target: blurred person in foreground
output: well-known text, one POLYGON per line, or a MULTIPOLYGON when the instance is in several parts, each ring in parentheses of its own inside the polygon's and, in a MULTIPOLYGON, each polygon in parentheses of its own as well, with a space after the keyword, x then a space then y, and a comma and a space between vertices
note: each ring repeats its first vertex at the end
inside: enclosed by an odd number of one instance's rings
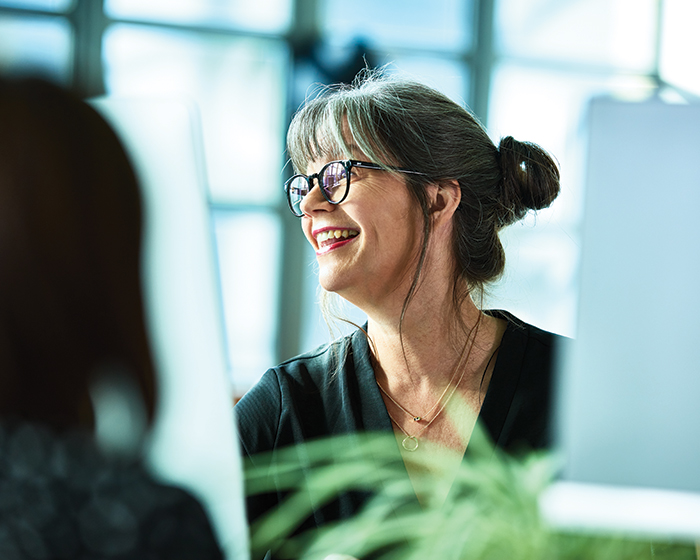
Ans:
MULTIPOLYGON (((529 324, 502 310, 483 310, 480 305, 484 287, 502 274, 506 260, 498 231, 522 219, 529 211, 548 207, 559 193, 559 172, 553 159, 537 145, 504 137, 496 147, 471 113, 436 90, 418 83, 367 71, 351 86, 331 87, 305 105, 293 118, 288 134, 288 151, 296 174, 284 185, 288 202, 316 256, 321 287, 349 301, 367 314, 368 322, 354 333, 270 369, 236 406, 243 449, 253 460, 263 452, 276 452, 288 446, 328 436, 366 432, 395 434, 395 456, 405 464, 404 475, 415 488, 414 506, 444 500, 464 455, 478 417, 497 447, 510 451, 544 448, 549 440, 552 356, 559 337, 529 324), (439 487, 422 482, 435 479, 448 481, 439 487)), ((362 508, 366 495, 342 491, 331 504, 313 505, 304 529, 351 517, 362 508)), ((283 491, 250 497, 248 514, 253 522, 281 502, 283 491)))
POLYGON ((153 419, 156 395, 154 368, 145 325, 140 276, 142 215, 139 186, 128 157, 114 132, 94 109, 61 88, 39 79, 0 80, 0 558, 218 559, 223 557, 203 507, 186 491, 154 481, 142 464, 142 444, 153 419))

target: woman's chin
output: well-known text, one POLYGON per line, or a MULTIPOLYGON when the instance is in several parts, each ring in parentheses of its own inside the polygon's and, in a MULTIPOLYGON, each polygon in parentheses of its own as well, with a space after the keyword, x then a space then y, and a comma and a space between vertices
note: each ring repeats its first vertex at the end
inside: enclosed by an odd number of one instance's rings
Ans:
POLYGON ((319 283, 322 289, 328 292, 335 293, 342 296, 341 292, 348 287, 337 278, 332 275, 325 275, 321 272, 319 275, 319 283))
POLYGON ((348 273, 329 267, 321 267, 319 270, 319 284, 323 290, 334 293, 346 299, 348 294, 354 291, 352 287, 357 288, 358 283, 353 281, 348 273))

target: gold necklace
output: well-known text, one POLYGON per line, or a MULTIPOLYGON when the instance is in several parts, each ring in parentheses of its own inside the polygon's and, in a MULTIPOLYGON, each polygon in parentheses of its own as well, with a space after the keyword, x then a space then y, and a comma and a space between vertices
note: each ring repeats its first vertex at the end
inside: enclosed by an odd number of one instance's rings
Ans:
MULTIPOLYGON (((467 368, 465 367, 459 380, 456 385, 454 385, 450 394, 436 414, 423 428, 418 434, 412 436, 405 431, 402 426, 398 423, 387 409, 387 413, 390 418, 406 437, 402 441, 402 447, 407 451, 413 452, 417 450, 419 446, 418 438, 432 423, 441 413, 447 405, 463 378, 467 368)), ((482 376, 482 381, 493 359, 500 347, 500 344, 492 353, 487 363, 482 376)), ((395 402, 388 394, 387 396, 394 402, 395 402)), ((396 403, 395 403, 403 410, 405 410, 396 403)))
MULTIPOLYGON (((438 418, 447 405, 462 381, 467 368, 464 367, 457 383, 452 386, 449 396, 443 400, 442 399, 446 391, 441 396, 436 405, 442 401, 442 404, 436 413, 423 427, 420 432, 414 435, 410 435, 393 417, 387 408, 387 412, 390 418, 406 437, 402 441, 402 447, 407 451, 413 452, 417 450, 419 446, 419 442, 418 439, 433 422, 437 418, 438 418)), ((405 409, 396 403, 393 398, 387 395, 393 402, 410 415, 405 409)), ((446 389, 451 387, 449 384, 446 389)))
MULTIPOLYGON (((456 375, 459 370, 459 366, 462 361, 461 356, 450 379, 443 392, 430 410, 423 417, 412 414, 401 405, 385 391, 381 385, 377 380, 377 384, 382 393, 388 397, 398 408, 411 417, 415 422, 419 422, 431 414, 436 407, 441 404, 437 412, 416 435, 410 435, 396 420, 387 409, 387 413, 390 418, 406 437, 402 441, 402 447, 407 451, 413 452, 417 450, 419 446, 418 439, 433 422, 442 412, 445 408, 461 383, 466 372, 466 365, 477 337, 480 324, 480 319, 473 330, 474 334, 474 342, 470 345, 464 361, 465 366, 456 384, 452 383, 456 375), (449 395, 445 400, 444 396, 451 387, 449 395)), ((465 343, 465 348, 469 343, 471 336, 471 331, 465 343)))
POLYGON ((419 422, 424 419, 427 418, 440 403, 450 387, 457 373, 458 369, 457 367, 450 380, 446 386, 443 392, 430 410, 422 416, 418 416, 411 413, 407 410, 399 403, 391 397, 378 381, 377 380, 377 384, 381 392, 388 398, 401 410, 409 416, 416 422, 419 422))

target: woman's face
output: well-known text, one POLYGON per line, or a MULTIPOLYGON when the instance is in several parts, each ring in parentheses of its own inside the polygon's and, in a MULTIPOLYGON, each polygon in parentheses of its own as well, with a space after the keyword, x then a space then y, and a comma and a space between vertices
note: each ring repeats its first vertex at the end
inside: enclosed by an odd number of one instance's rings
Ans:
MULTIPOLYGON (((307 239, 316 252, 321 286, 328 291, 335 292, 361 308, 365 305, 371 306, 383 301, 389 294, 396 294, 403 300, 416 268, 420 247, 422 220, 419 206, 409 192, 403 178, 388 172, 353 167, 348 197, 340 205, 332 205, 326 201, 316 183, 302 202, 302 228, 307 239)), ((317 173, 330 159, 311 162, 306 171, 307 175, 317 173)))

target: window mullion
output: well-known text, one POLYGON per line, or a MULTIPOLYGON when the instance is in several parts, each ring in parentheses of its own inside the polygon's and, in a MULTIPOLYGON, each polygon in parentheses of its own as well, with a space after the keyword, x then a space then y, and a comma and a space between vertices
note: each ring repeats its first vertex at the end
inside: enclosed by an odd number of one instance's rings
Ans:
POLYGON ((474 21, 475 50, 474 54, 471 85, 471 108, 483 124, 487 124, 491 77, 494 60, 494 27, 495 23, 494 10, 495 0, 475 0, 476 15, 474 21))
POLYGON ((73 79, 72 84, 84 97, 102 96, 105 92, 102 63, 102 37, 108 23, 103 11, 103 0, 76 0, 75 8, 67 15, 74 32, 73 79))

